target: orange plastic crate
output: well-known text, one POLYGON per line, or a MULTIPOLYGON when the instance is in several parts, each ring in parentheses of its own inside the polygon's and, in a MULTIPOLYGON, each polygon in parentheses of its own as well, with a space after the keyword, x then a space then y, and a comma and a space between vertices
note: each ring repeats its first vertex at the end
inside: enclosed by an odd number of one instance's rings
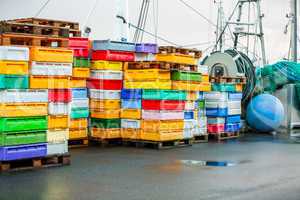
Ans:
POLYGON ((87 138, 88 136, 88 129, 86 128, 82 128, 84 129, 70 129, 69 132, 69 139, 72 140, 76 139, 87 138))
POLYGON ((101 139, 116 139, 121 138, 121 129, 110 129, 96 128, 92 128, 91 130, 90 128, 90 133, 91 137, 101 139))
POLYGON ((73 73, 72 77, 77 78, 89 78, 90 74, 90 69, 88 68, 81 68, 77 67, 79 68, 75 67, 77 68, 73 68, 73 73))
POLYGON ((116 109, 115 110, 99 109, 90 109, 91 115, 92 118, 105 119, 115 119, 120 118, 120 110, 116 109))
POLYGON ((141 132, 141 136, 140 138, 141 140, 152 141, 162 142, 163 141, 170 141, 179 140, 183 139, 183 131, 170 131, 172 132, 166 131, 154 132, 142 130, 141 132))
POLYGON ((70 87, 73 88, 86 88, 87 86, 87 82, 85 78, 71 78, 70 83, 70 87))
POLYGON ((88 127, 88 119, 86 118, 83 118, 79 119, 72 119, 70 120, 70 124, 69 128, 72 129, 83 129, 88 127))
POLYGON ((120 104, 120 100, 103 100, 91 99, 90 102, 90 108, 93 109, 120 109, 121 105, 120 104))
POLYGON ((140 140, 138 139, 140 139, 141 131, 141 129, 122 129, 121 132, 122 139, 140 140))
POLYGON ((30 48, 30 57, 31 61, 50 62, 59 62, 72 63, 73 61, 73 51, 71 50, 66 49, 62 48, 51 48, 39 47, 35 46, 30 48))

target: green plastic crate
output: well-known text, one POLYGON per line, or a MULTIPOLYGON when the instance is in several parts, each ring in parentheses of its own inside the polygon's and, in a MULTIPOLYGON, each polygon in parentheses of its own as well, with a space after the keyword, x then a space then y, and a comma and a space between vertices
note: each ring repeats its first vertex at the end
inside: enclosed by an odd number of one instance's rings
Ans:
POLYGON ((89 116, 89 109, 87 108, 73 108, 72 107, 71 112, 70 118, 73 119, 88 118, 89 116))
POLYGON ((198 103, 198 109, 205 109, 205 100, 200 100, 196 103, 198 103))
POLYGON ((201 73, 197 72, 193 72, 179 71, 173 71, 171 75, 171 79, 173 80, 180 81, 194 81, 201 82, 202 78, 202 77, 201 73))
POLYGON ((187 93, 186 91, 170 90, 143 90, 142 94, 142 98, 144 99, 161 100, 187 100, 187 93))
POLYGON ((5 146, 22 145, 38 143, 43 143, 47 142, 47 136, 46 131, 33 131, 35 132, 16 133, 10 134, 4 133, 0 135, 0 146, 5 146))
POLYGON ((0 75, 0 89, 25 89, 29 88, 29 80, 28 76, 12 75, 0 75))
POLYGON ((48 128, 48 123, 47 116, 39 116, 37 117, 24 117, 4 118, 0 118, 0 134, 4 132, 15 132, 28 131, 32 131, 47 130, 48 128))
POLYGON ((121 123, 120 119, 103 119, 91 118, 91 127, 102 128, 108 129, 109 128, 121 128, 121 123))
POLYGON ((86 58, 80 58, 74 57, 73 62, 73 67, 82 67, 89 68, 90 66, 90 60, 86 58))
POLYGON ((235 84, 225 83, 220 83, 222 84, 217 83, 213 83, 215 84, 212 84, 212 91, 227 92, 236 92, 236 88, 235 84))

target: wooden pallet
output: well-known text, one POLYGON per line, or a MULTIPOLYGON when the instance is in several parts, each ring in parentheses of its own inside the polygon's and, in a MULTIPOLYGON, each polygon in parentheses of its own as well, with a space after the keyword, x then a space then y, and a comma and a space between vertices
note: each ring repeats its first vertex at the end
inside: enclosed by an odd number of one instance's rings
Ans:
POLYGON ((10 161, 4 161, 0 162, 0 172, 8 172, 17 171, 32 170, 44 168, 55 167, 61 166, 70 165, 71 162, 69 153, 66 154, 49 156, 42 158, 35 158, 18 160, 10 161))
POLYGON ((167 149, 183 147, 191 146, 193 141, 193 139, 187 139, 168 141, 153 141, 137 140, 133 140, 127 139, 122 141, 124 146, 133 146, 139 148, 152 148, 160 150, 167 149))
POLYGON ((193 141, 193 143, 207 143, 208 141, 208 134, 204 134, 206 135, 202 135, 194 136, 193 141))
POLYGON ((5 33, 0 35, 0 45, 8 45, 36 46, 55 47, 64 47, 64 48, 68 47, 68 43, 70 41, 66 38, 51 37, 45 36, 34 36, 30 34, 16 34, 18 33, 9 34, 5 33))
POLYGON ((69 28, 70 29, 79 30, 79 23, 75 22, 66 21, 58 20, 47 19, 37 18, 19 18, 21 19, 7 20, 7 22, 28 23, 38 25, 43 25, 57 27, 69 28))
POLYGON ((198 59, 202 57, 202 51, 195 49, 182 48, 178 47, 170 46, 160 46, 159 48, 159 52, 163 54, 170 54, 174 53, 176 54, 191 55, 196 58, 198 59))
POLYGON ((122 145, 122 139, 120 138, 110 138, 112 139, 106 138, 106 139, 94 137, 89 137, 90 144, 93 145, 101 145, 99 146, 104 147, 115 146, 122 145))
POLYGON ((246 84, 246 77, 210 77, 210 82, 215 83, 235 83, 246 84))
POLYGON ((240 133, 238 132, 234 132, 232 133, 223 133, 213 134, 209 134, 210 138, 215 139, 218 141, 220 141, 232 139, 236 139, 240 137, 240 133))
POLYGON ((146 61, 144 62, 131 62, 127 63, 127 66, 125 66, 125 69, 154 69, 171 70, 175 70, 192 71, 197 71, 197 66, 195 65, 190 65, 171 63, 166 62, 150 61, 146 61))
POLYGON ((70 30, 69 28, 61 27, 56 27, 45 25, 38 25, 26 23, 8 22, 0 22, 0 33, 18 33, 29 34, 37 36, 41 35, 53 37, 63 37, 68 38, 70 35, 76 37, 80 37, 82 33, 78 30, 70 30))
POLYGON ((68 144, 69 148, 77 148, 88 147, 89 143, 89 141, 87 137, 83 138, 73 139, 69 139, 68 141, 68 144))

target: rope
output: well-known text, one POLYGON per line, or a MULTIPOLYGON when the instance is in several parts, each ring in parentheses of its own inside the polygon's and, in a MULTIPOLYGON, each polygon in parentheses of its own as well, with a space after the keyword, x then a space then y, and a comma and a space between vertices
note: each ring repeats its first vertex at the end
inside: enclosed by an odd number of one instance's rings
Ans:
POLYGON ((50 1, 51 0, 47 0, 38 11, 34 16, 35 18, 39 16, 40 14, 48 4, 50 1))

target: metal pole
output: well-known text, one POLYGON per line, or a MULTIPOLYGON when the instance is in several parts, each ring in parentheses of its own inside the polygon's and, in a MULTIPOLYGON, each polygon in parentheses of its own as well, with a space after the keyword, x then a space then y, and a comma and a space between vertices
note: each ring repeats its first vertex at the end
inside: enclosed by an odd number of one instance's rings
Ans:
POLYGON ((292 20, 292 44, 291 48, 292 56, 292 60, 295 62, 297 62, 297 48, 298 50, 297 43, 297 36, 298 38, 297 30, 298 24, 297 26, 298 21, 298 17, 297 0, 292 0, 291 4, 292 20))
POLYGON ((257 12, 259 21, 259 25, 260 33, 259 32, 260 38, 259 36, 261 43, 261 51, 262 55, 263 65, 266 65, 267 63, 266 56, 265 47, 265 43, 264 36, 263 27, 262 20, 263 16, 261 12, 261 9, 260 4, 261 0, 257 0, 257 12))

